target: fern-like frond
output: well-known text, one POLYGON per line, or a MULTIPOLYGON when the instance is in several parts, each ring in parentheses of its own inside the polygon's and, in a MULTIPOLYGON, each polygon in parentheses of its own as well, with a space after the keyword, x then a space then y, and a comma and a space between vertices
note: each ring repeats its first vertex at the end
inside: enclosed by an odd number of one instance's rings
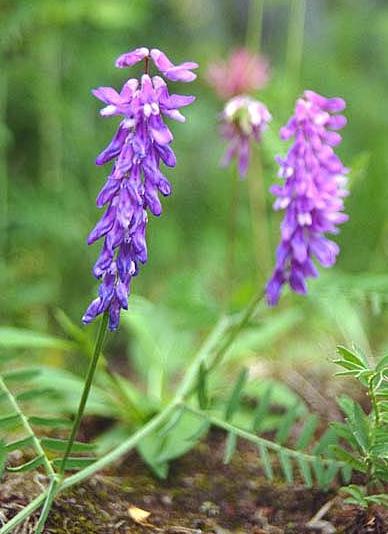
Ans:
MULTIPOLYGON (((344 462, 330 457, 328 446, 333 440, 332 434, 328 433, 329 439, 324 436, 327 444, 324 448, 320 447, 310 452, 306 449, 311 439, 307 439, 307 432, 305 432, 302 443, 306 448, 292 448, 281 443, 264 438, 251 431, 239 427, 228 421, 209 412, 203 411, 183 403, 184 409, 202 419, 210 426, 221 428, 227 432, 227 437, 224 456, 224 461, 229 462, 234 454, 239 437, 252 443, 257 447, 265 475, 269 480, 273 479, 275 470, 274 459, 275 456, 283 478, 290 484, 294 482, 296 470, 298 471, 305 485, 310 488, 314 483, 314 479, 319 486, 325 488, 329 486, 344 466, 344 462)), ((287 429, 289 433, 289 422, 294 416, 286 413, 282 428, 287 429)), ((282 430, 280 437, 282 442, 286 434, 286 431, 282 430)), ((311 435, 312 422, 308 422, 308 427, 311 435)))
MULTIPOLYGON (((61 427, 67 427, 71 425, 71 421, 58 417, 47 417, 40 415, 27 415, 25 406, 30 406, 32 401, 42 399, 51 394, 53 390, 43 389, 35 386, 34 379, 39 379, 39 369, 19 369, 0 375, 0 386, 1 402, 6 404, 7 408, 4 415, 0 417, 0 430, 2 437, 0 444, 0 468, 5 462, 8 454, 17 450, 24 452, 29 460, 15 466, 6 466, 7 471, 14 472, 24 472, 34 470, 43 467, 47 475, 52 478, 56 476, 56 468, 60 463, 67 446, 67 440, 40 435, 44 429, 51 429, 61 427), (11 386, 15 386, 15 391, 11 391, 11 386)), ((67 470, 81 469, 96 459, 89 454, 94 450, 94 445, 79 442, 75 442, 72 448, 74 454, 88 454, 90 456, 75 457, 69 458, 66 466, 67 470)))

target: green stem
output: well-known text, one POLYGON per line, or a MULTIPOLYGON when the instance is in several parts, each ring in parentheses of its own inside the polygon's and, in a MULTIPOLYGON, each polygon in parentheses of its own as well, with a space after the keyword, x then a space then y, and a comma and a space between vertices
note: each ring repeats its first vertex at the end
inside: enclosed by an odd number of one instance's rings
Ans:
POLYGON ((264 4, 264 0, 250 0, 248 12, 247 24, 246 37, 246 46, 254 52, 259 52, 261 45, 262 27, 264 4))
POLYGON ((105 312, 102 318, 93 356, 90 362, 85 382, 77 413, 67 445, 59 470, 59 474, 63 476, 66 466, 66 462, 70 454, 81 423, 86 404, 90 391, 93 379, 103 344, 106 333, 109 316, 107 311, 105 312))
POLYGON ((49 487, 47 491, 47 495, 44 504, 38 523, 36 527, 35 534, 40 534, 42 533, 49 513, 54 499, 55 497, 58 484, 58 479, 56 476, 52 478, 49 487))
POLYGON ((251 301, 245 310, 241 315, 240 318, 230 330, 228 334, 224 337, 224 341, 215 353, 212 360, 209 364, 207 368, 208 371, 212 371, 220 362, 224 356, 228 349, 238 336, 242 329, 246 326, 249 321, 254 315, 260 303, 263 299, 263 293, 260 291, 251 301))
MULTIPOLYGON (((174 412, 191 393, 195 387, 201 365, 207 360, 212 353, 219 337, 222 336, 229 324, 228 319, 222 318, 196 354, 173 398, 160 413, 147 422, 142 428, 106 455, 82 470, 59 482, 56 490, 55 495, 72 486, 79 483, 118 460, 123 456, 129 453, 139 442, 158 428, 169 419, 174 412)), ((234 325, 226 337, 224 342, 216 352, 211 365, 211 369, 218 363, 227 350, 229 344, 233 342, 238 334, 253 315, 262 297, 258 294, 252 301, 240 318, 234 325)), ((48 497, 48 489, 32 501, 6 524, 0 530, 0 534, 9 534, 21 522, 34 512, 48 497)), ((101 337, 100 351, 102 344, 103 336, 101 332, 104 320, 100 330, 99 341, 101 337)))
POLYGON ((306 0, 291 0, 289 20, 288 35, 287 54, 286 63, 287 79, 294 82, 295 87, 299 84, 301 70, 303 51, 304 33, 306 4, 306 0))

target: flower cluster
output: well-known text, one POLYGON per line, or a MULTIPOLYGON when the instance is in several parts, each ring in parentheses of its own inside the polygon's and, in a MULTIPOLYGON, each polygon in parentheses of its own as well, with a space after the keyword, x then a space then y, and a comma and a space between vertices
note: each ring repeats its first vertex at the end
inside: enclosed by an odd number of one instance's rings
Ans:
POLYGON ((250 146, 252 141, 260 142, 263 133, 272 117, 267 108, 264 104, 248 96, 243 95, 235 97, 228 101, 224 108, 221 118, 221 134, 229 143, 221 164, 225 166, 229 165, 232 159, 236 158, 238 162, 238 170, 241 177, 245 176, 249 167, 250 153, 250 146))
POLYGON ((339 250, 338 245, 325 237, 325 233, 334 234, 338 233, 337 225, 346 221, 349 217, 341 211, 344 209, 343 198, 348 194, 346 188, 347 179, 345 175, 348 171, 332 148, 341 142, 341 136, 335 131, 344 127, 347 119, 342 115, 336 113, 343 111, 346 105, 342 98, 326 98, 312 91, 305 91, 302 98, 297 101, 294 115, 285 127, 281 128, 281 139, 287 140, 293 137, 294 142, 285 159, 276 158, 280 166, 279 177, 284 179, 284 184, 272 186, 271 191, 277 198, 274 205, 275 210, 285 209, 286 213, 281 228, 281 242, 277 249, 275 270, 266 287, 267 300, 270 305, 274 305, 278 302, 282 286, 287 283, 296 292, 304 295, 307 291, 306 278, 318 276, 317 269, 312 261, 314 257, 323 267, 330 267, 335 263, 339 250))
POLYGON ((221 99, 226 100, 238 95, 250 93, 263 88, 269 79, 269 66, 267 60, 262 56, 254 53, 244 48, 239 48, 232 52, 231 56, 227 61, 218 63, 211 64, 208 69, 207 78, 209 83, 221 99))
POLYGON ((163 119, 165 117, 184 122, 185 118, 178 109, 193 103, 195 97, 170 94, 166 83, 159 75, 151 77, 148 73, 150 59, 164 77, 173 81, 190 82, 197 77, 191 70, 197 68, 197 63, 188 62, 174 66, 164 53, 157 49, 149 50, 143 47, 122 55, 117 59, 116 66, 120 68, 129 67, 144 60, 146 73, 139 79, 129 79, 119 93, 111 87, 101 87, 93 91, 94 95, 107 105, 99 112, 103 117, 117 115, 123 117, 111 142, 97 158, 96 165, 102 165, 113 160, 112 170, 97 198, 97 207, 107 206, 105 213, 88 237, 88 245, 104 237, 100 255, 94 266, 93 273, 101 282, 97 298, 90 304, 83 317, 83 322, 88 323, 105 311, 109 311, 109 328, 114 331, 118 326, 121 309, 127 309, 131 278, 138 273, 139 266, 147 261, 146 229, 148 211, 157 216, 161 214, 162 208, 158 193, 166 196, 171 193, 171 185, 159 168, 162 162, 169 167, 175 167, 176 159, 170 146, 173 136, 163 119))

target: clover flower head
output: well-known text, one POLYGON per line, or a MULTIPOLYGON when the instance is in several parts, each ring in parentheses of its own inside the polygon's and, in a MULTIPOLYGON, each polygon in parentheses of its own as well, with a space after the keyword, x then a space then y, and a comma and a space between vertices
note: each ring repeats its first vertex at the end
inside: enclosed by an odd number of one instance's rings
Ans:
POLYGON ((219 97, 223 100, 227 100, 235 96, 254 92, 263 88, 266 84, 269 78, 269 65, 267 60, 261 55, 252 52, 244 48, 238 48, 232 52, 229 58, 225 61, 211 64, 208 69, 207 74, 208 83, 212 86, 219 97))
POLYGON ((222 166, 228 166, 235 157, 238 162, 238 170, 241 177, 243 177, 247 174, 250 158, 250 148, 251 142, 260 142, 262 135, 272 118, 266 106, 261 102, 245 95, 241 95, 231 99, 227 102, 221 115, 221 134, 228 142, 228 146, 224 156, 221 162, 222 166))
POLYGON ((281 241, 277 249, 275 269, 266 287, 267 302, 272 306, 278 302, 283 284, 289 284, 292 290, 304 295, 307 291, 306 278, 319 276, 313 258, 324 267, 331 267, 336 261, 339 250, 339 246, 325 235, 339 233, 337 226, 348 220, 348 216, 343 213, 344 205, 344 197, 348 195, 346 175, 348 171, 334 151, 334 147, 341 143, 341 136, 336 132, 346 125, 346 118, 340 113, 347 106, 342 98, 326 98, 312 91, 305 91, 302 97, 297 100, 294 114, 286 125, 281 130, 280 135, 283 140, 295 139, 285 158, 277 157, 276 159, 280 167, 279 176, 284 183, 271 186, 271 192, 277 197, 274 206, 274 210, 285 210, 285 214, 281 227, 281 241))
POLYGON ((191 61, 175 66, 161 50, 142 47, 122 55, 115 61, 118 68, 130 67, 141 61, 145 62, 145 74, 139 79, 129 79, 119 92, 110 87, 103 87, 93 90, 93 94, 105 104, 100 113, 102 117, 119 116, 121 120, 112 141, 97 157, 96 164, 101 165, 113 160, 112 169, 97 198, 97 206, 107 210, 88 237, 88 245, 103 238, 102 249, 93 269, 94 276, 101 281, 97 298, 90 304, 83 317, 83 323, 89 323, 104 311, 109 311, 109 328, 114 331, 119 323, 121 309, 127 309, 131 280, 138 273, 140 265, 147 261, 146 231, 149 213, 158 216, 163 212, 159 195, 168 196, 171 192, 171 185, 160 169, 162 163, 169 167, 174 167, 176 163, 175 155, 170 145, 174 137, 163 119, 167 118, 182 122, 186 121, 179 109, 192 103, 196 97, 169 93, 165 80, 159 75, 151 77, 148 72, 150 60, 164 77, 172 81, 190 82, 197 76, 191 71, 199 66, 191 61))

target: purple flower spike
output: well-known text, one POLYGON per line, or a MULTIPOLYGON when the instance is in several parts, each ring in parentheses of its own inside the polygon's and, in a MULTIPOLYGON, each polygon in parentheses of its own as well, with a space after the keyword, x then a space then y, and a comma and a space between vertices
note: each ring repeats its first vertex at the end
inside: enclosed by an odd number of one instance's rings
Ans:
POLYGON ((238 163, 238 170, 241 178, 245 177, 248 171, 250 156, 250 147, 251 141, 260 142, 262 135, 272 118, 268 110, 264 104, 245 95, 232 98, 227 103, 221 116, 221 135, 230 142, 221 163, 222 167, 230 164, 232 159, 236 158, 238 163))
POLYGON ((284 209, 285 213, 281 228, 281 241, 276 254, 276 264, 273 274, 266 287, 268 305, 276 305, 280 297, 282 286, 288 283, 293 291, 300 294, 307 294, 306 278, 319 276, 313 261, 314 257, 323 267, 330 267, 335 263, 339 250, 338 245, 327 238, 324 234, 335 234, 339 232, 337 225, 348 221, 348 216, 343 213, 344 206, 343 199, 348 193, 346 187, 348 170, 334 152, 333 148, 341 141, 341 136, 335 132, 345 126, 346 120, 343 115, 333 115, 344 110, 346 104, 342 98, 326 98, 312 91, 305 91, 303 97, 297 100, 294 115, 281 130, 280 135, 284 141, 294 137, 294 142, 285 158, 277 157, 276 159, 280 166, 279 177, 284 180, 283 184, 271 186, 271 191, 277 198, 274 204, 274 210, 284 209))
MULTIPOLYGON (((112 170, 97 198, 97 207, 106 207, 105 213, 89 235, 88 245, 103 238, 103 246, 93 269, 94 276, 101 280, 97 298, 92 301, 83 317, 83 323, 89 323, 102 313, 109 311, 109 329, 114 330, 118 327, 121 309, 127 309, 131 280, 139 272, 139 266, 147 261, 146 231, 149 212, 157 217, 162 213, 162 205, 158 195, 168 196, 171 192, 171 185, 160 169, 162 163, 173 168, 177 161, 170 145, 173 139, 172 133, 164 122, 164 116, 182 122, 186 119, 178 110, 192 103, 196 99, 192 96, 169 94, 166 82, 159 76, 150 77, 146 72, 140 80, 129 79, 119 93, 111 87, 103 87, 93 90, 93 94, 106 105, 100 112, 102 116, 116 115, 122 118, 111 142, 97 158, 96 165, 102 165, 113 160, 112 170)), ((173 80, 189 81, 196 77, 190 71, 197 64, 187 63, 175 67, 162 52, 153 50, 158 68, 173 80)), ((131 66, 150 56, 149 50, 143 47, 122 55, 115 63, 119 68, 131 66)))

